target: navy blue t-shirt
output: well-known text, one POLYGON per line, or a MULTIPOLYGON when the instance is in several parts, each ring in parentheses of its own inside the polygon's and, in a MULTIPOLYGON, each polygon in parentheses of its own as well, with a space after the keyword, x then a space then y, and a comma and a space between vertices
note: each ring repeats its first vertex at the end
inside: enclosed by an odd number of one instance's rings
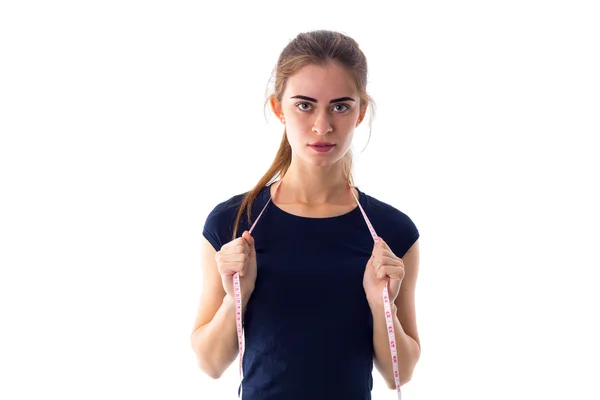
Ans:
MULTIPOLYGON (((371 399, 373 363, 373 319, 362 284, 365 267, 373 251, 374 241, 358 206, 346 214, 325 218, 300 217, 286 212, 270 201, 253 232, 257 257, 257 277, 254 291, 248 303, 244 317, 245 347, 243 365, 242 400, 316 400, 325 399, 364 400, 371 399)), ((364 193, 357 188, 361 205, 378 235, 384 239, 396 256, 402 257, 419 237, 419 231, 408 216, 394 207, 364 193)), ((208 216, 202 233, 216 250, 231 240, 234 220, 244 195, 239 194, 217 205, 208 216)), ((269 187, 265 186, 254 203, 252 209, 252 223, 270 198, 269 187)), ((251 227, 244 212, 236 237, 251 227)))

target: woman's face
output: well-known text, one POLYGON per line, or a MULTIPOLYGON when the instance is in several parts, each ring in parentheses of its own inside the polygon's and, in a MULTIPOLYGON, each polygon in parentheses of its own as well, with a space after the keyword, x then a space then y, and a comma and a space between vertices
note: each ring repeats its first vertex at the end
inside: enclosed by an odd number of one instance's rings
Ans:
POLYGON ((362 121, 366 110, 366 106, 359 110, 360 100, 357 92, 353 90, 350 77, 343 68, 332 62, 325 67, 313 65, 307 65, 290 77, 280 106, 276 100, 272 99, 272 105, 276 114, 285 121, 287 137, 292 149, 293 157, 297 157, 310 165, 321 166, 331 165, 340 160, 350 148, 355 127, 362 121), (333 146, 319 147, 313 144, 318 142, 324 142, 333 146))

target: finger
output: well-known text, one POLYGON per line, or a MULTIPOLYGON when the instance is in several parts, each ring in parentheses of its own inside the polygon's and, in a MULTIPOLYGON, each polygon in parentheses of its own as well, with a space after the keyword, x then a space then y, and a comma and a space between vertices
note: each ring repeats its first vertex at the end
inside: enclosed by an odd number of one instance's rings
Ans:
POLYGON ((377 279, 387 279, 388 275, 391 278, 395 278, 399 276, 398 274, 402 274, 404 277, 404 265, 394 264, 380 263, 375 269, 375 276, 377 276, 377 279), (402 269, 402 272, 399 272, 398 269, 402 269))
POLYGON ((254 256, 255 256, 255 248, 254 239, 250 234, 248 231, 245 231, 242 236, 245 240, 248 246, 249 254, 249 255, 254 256))
POLYGON ((237 246, 242 245, 246 242, 245 241, 242 237, 239 237, 225 244, 221 247, 221 250, 229 249, 228 248, 237 246))
POLYGON ((242 251, 248 253, 250 252, 250 247, 248 244, 247 240, 242 236, 229 243, 231 243, 229 247, 234 248, 237 246, 241 246, 242 247, 242 251))
POLYGON ((374 256, 372 261, 373 269, 374 273, 378 279, 381 279, 380 274, 380 272, 382 268, 385 264, 382 261, 380 257, 374 256))
POLYGON ((404 265, 402 259, 401 259, 397 257, 392 254, 393 255, 386 255, 377 257, 381 260, 381 263, 387 265, 402 266, 404 265))
POLYGON ((399 258, 397 257, 396 257, 394 253, 389 250, 384 249, 380 247, 373 250, 372 255, 376 258, 385 260, 389 259, 390 260, 395 260, 399 258))
POLYGON ((387 249, 389 250, 390 248, 386 242, 383 238, 379 237, 378 240, 379 238, 379 244, 380 244, 382 248, 387 249))
POLYGON ((231 261, 227 261, 229 262, 224 262, 219 265, 219 273, 227 276, 231 276, 235 274, 235 273, 239 273, 240 276, 244 276, 245 271, 244 264, 243 262, 231 261))
POLYGON ((382 265, 379 257, 375 255, 372 255, 370 260, 371 268, 375 277, 378 277, 378 272, 382 265))
POLYGON ((403 266, 403 264, 402 260, 396 257, 392 254, 393 255, 386 255, 376 254, 372 256, 372 261, 374 265, 378 268, 384 265, 403 266))
POLYGON ((240 266, 230 263, 222 263, 218 268, 219 274, 223 276, 232 276, 236 273, 239 273, 240 266))
POLYGON ((371 256, 367 263, 367 267, 373 269, 375 272, 376 270, 375 261, 375 257, 376 256, 372 255, 371 256))
POLYGON ((374 243, 374 250, 375 248, 386 249, 390 249, 388 245, 382 238, 377 238, 379 239, 375 242, 374 243))
POLYGON ((234 263, 240 263, 245 264, 249 256, 247 254, 243 253, 236 253, 234 254, 218 254, 215 258, 219 266, 225 266, 234 263))
POLYGON ((392 250, 391 249, 385 242, 380 242, 382 243, 376 243, 373 248, 373 253, 385 255, 392 257, 396 257, 392 250))
POLYGON ((383 279, 387 277, 391 279, 402 279, 404 276, 404 268, 399 266, 389 265, 384 265, 377 271, 377 276, 379 279, 383 279))
POLYGON ((243 274, 246 263, 249 256, 244 253, 238 253, 234 254, 217 254, 216 259, 217 263, 220 270, 228 269, 243 274))
POLYGON ((233 245, 220 251, 223 254, 243 254, 248 252, 249 250, 241 244, 234 246, 233 245))

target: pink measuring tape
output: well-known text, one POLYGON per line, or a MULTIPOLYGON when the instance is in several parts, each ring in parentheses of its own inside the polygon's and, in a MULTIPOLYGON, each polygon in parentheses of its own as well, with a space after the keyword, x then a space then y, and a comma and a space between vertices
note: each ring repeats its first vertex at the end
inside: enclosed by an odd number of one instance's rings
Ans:
MULTIPOLYGON (((389 343, 397 394, 399 400, 401 399, 401 392, 396 345, 393 320, 388 290, 388 284, 386 284, 382 292, 384 311, 387 327, 389 343)), ((233 283, 236 312, 236 322, 239 350, 239 365, 240 379, 243 380, 243 376, 242 363, 244 347, 242 316, 242 306, 241 287, 238 273, 233 274, 233 283)), ((355 194, 352 192, 368 227, 375 243, 379 243, 379 239, 374 229, 355 194)), ((258 221, 281 184, 281 179, 275 189, 275 191, 263 208, 256 220, 248 232, 251 234, 258 221)))

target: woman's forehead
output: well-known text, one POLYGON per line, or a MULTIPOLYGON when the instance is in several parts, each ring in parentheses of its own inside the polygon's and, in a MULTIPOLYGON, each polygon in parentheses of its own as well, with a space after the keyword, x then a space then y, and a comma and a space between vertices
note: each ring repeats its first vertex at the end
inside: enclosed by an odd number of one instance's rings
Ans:
POLYGON ((325 67, 314 65, 308 65, 302 68, 289 78, 286 88, 286 92, 285 96, 288 100, 291 96, 303 95, 316 99, 320 103, 326 103, 335 98, 354 95, 354 91, 351 78, 347 72, 339 67, 332 64, 325 67))

